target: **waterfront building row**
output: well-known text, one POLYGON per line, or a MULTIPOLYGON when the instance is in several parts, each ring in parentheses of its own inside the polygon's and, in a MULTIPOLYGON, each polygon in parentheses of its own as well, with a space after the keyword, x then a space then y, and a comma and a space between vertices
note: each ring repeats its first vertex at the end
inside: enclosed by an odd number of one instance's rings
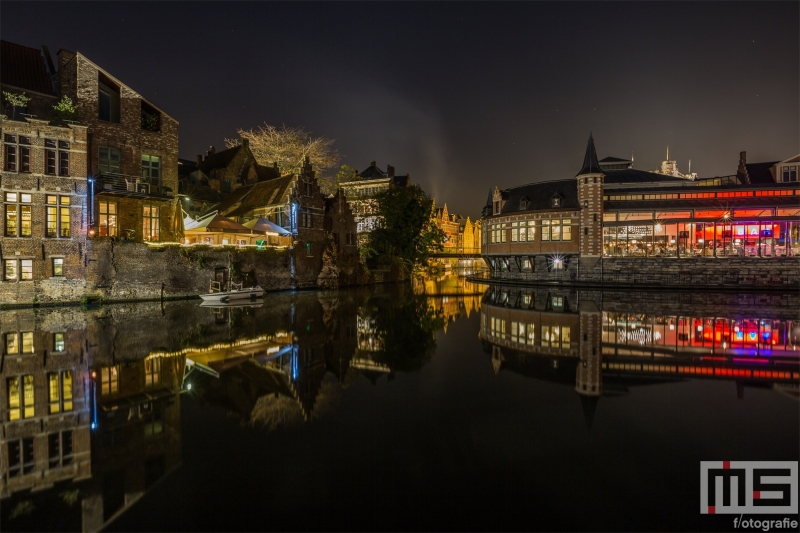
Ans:
POLYGON ((782 181, 782 168, 796 167, 799 156, 775 163, 747 165, 743 152, 735 183, 715 184, 714 180, 695 180, 626 168, 605 168, 598 162, 593 140, 590 136, 583 166, 575 178, 534 183, 502 190, 498 187, 491 191, 484 210, 482 239, 483 255, 490 267, 493 276, 502 277, 509 273, 529 273, 535 271, 537 263, 546 266, 546 271, 567 271, 577 258, 585 268, 593 268, 601 258, 669 258, 712 257, 773 258, 800 255, 800 184, 796 178, 782 181))

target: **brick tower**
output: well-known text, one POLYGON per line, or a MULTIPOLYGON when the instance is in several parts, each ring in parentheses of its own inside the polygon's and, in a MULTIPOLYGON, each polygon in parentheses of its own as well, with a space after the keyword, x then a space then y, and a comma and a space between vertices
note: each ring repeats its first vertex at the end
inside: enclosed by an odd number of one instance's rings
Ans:
POLYGON ((582 168, 576 177, 577 181, 578 196, 581 209, 580 220, 580 256, 581 266, 589 269, 593 268, 602 255, 603 247, 602 222, 603 218, 603 200, 604 174, 599 165, 592 136, 590 135, 582 168))

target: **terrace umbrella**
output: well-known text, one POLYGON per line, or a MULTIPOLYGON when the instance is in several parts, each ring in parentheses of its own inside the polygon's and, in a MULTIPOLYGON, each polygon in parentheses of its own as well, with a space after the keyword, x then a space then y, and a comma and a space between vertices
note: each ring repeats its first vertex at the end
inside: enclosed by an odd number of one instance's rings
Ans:
POLYGON ((252 231, 248 228, 227 218, 220 215, 216 215, 197 222, 193 227, 189 228, 194 231, 218 232, 235 233, 249 233, 252 231))
POLYGON ((284 228, 262 217, 244 223, 245 227, 249 228, 255 232, 260 232, 276 234, 282 236, 288 236, 292 234, 284 228))

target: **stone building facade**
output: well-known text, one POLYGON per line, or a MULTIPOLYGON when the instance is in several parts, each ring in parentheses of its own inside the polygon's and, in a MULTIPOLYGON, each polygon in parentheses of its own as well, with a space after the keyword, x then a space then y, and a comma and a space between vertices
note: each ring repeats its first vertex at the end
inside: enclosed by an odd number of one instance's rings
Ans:
POLYGON ((52 292, 72 291, 73 285, 82 283, 86 272, 88 219, 86 206, 87 184, 86 171, 87 149, 87 127, 80 125, 53 126, 46 120, 29 118, 19 121, 0 116, 2 170, 0 174, 0 200, 2 207, 0 222, 0 301, 35 301, 36 287, 47 284, 52 292))
POLYGON ((607 158, 605 167, 598 161, 593 140, 590 136, 581 170, 574 178, 541 182, 491 192, 484 208, 483 229, 484 256, 494 278, 519 279, 532 281, 554 279, 601 282, 611 274, 616 283, 621 264, 625 274, 656 274, 659 279, 684 279, 686 274, 706 276, 706 262, 710 259, 717 273, 724 271, 744 284, 765 284, 747 282, 753 271, 772 269, 781 284, 798 284, 798 277, 790 272, 800 253, 800 188, 797 181, 779 182, 774 174, 775 163, 745 164, 744 153, 740 156, 740 170, 738 175, 696 180, 633 169, 626 160, 607 158), (646 273, 633 269, 641 260, 652 260, 646 273), (771 263, 753 262, 754 259, 770 259, 771 263))
POLYGON ((378 221, 377 212, 377 202, 374 198, 376 194, 395 186, 410 186, 410 175, 396 175, 393 165, 387 165, 387 171, 383 170, 377 166, 376 161, 372 161, 369 167, 358 174, 358 179, 342 183, 341 187, 344 191, 351 210, 356 218, 357 230, 361 238, 365 238, 366 234, 377 226, 378 221))
POLYGON ((175 242, 180 240, 182 216, 177 203, 178 181, 178 121, 81 53, 59 50, 58 55, 58 86, 60 94, 70 96, 78 105, 80 123, 88 126, 87 161, 87 174, 93 178, 89 214, 90 222, 98 237, 113 237, 139 241, 160 241, 175 242))
POLYGON ((280 173, 277 167, 277 162, 273 167, 268 167, 258 164, 249 146, 249 139, 242 138, 239 145, 217 152, 215 146, 210 146, 209 150, 205 156, 201 155, 197 156, 196 170, 189 175, 192 183, 208 186, 224 196, 241 187, 280 177, 280 173))
POLYGON ((77 481, 91 477, 91 454, 90 431, 91 403, 88 362, 83 356, 84 333, 65 320, 40 320, 31 312, 5 312, 0 319, 0 335, 4 361, 0 374, 0 500, 20 491, 47 489, 62 481, 77 481))

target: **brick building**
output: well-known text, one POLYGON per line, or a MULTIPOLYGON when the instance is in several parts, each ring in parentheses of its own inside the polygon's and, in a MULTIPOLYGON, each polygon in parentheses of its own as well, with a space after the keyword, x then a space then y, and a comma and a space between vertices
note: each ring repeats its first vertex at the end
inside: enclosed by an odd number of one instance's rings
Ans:
MULTIPOLYGON (((606 157, 605 164, 598 162, 593 139, 590 135, 581 171, 574 178, 540 182, 491 192, 484 209, 482 251, 494 277, 535 278, 568 273, 571 278, 597 270, 602 277, 604 265, 601 258, 653 258, 657 267, 682 268, 668 259, 721 258, 778 258, 800 255, 800 189, 793 170, 794 157, 778 162, 747 164, 745 152, 741 153, 737 175, 692 180, 681 177, 632 169, 627 160, 606 157)), ((732 262, 731 271, 743 270, 744 263, 732 262)), ((726 269, 726 263, 719 263, 717 269, 726 269)))
POLYGON ((212 145, 205 156, 201 155, 197 156, 196 170, 191 174, 191 182, 206 185, 223 195, 232 192, 241 187, 281 177, 276 163, 272 168, 258 164, 249 146, 249 139, 243 137, 240 144, 219 152, 212 145))
POLYGON ((114 237, 139 241, 179 241, 182 234, 181 226, 182 216, 177 202, 178 180, 178 121, 104 69, 79 52, 60 50, 58 54, 58 94, 69 96, 78 106, 78 120, 88 127, 88 175, 93 178, 93 186, 90 191, 90 221, 98 237, 114 237))
POLYGON ((358 174, 358 178, 341 184, 341 188, 345 190, 345 195, 356 220, 358 234, 363 235, 375 228, 377 223, 377 203, 374 197, 378 193, 394 186, 410 186, 410 175, 396 175, 394 166, 388 165, 385 172, 377 166, 376 161, 372 161, 369 167, 358 174))
POLYGON ((64 321, 40 319, 30 311, 6 312, 0 320, 0 336, 4 361, 0 375, 0 499, 4 499, 18 492, 51 488, 56 483, 67 480, 77 481, 91 477, 90 413, 91 405, 88 364, 82 356, 83 331, 64 321))
POLYGON ((89 221, 86 211, 87 175, 87 127, 53 120, 53 107, 56 101, 44 60, 37 50, 2 42, 4 89, 26 93, 31 99, 24 115, 18 112, 15 121, 0 114, 0 128, 2 132, 0 184, 0 202, 2 206, 0 217, 0 301, 33 301, 35 284, 48 283, 54 293, 70 290, 85 277, 86 257, 86 238, 89 221), (12 87, 5 84, 6 79, 14 83, 12 87), (50 94, 43 94, 50 88, 50 94))
MULTIPOLYGON (((310 160, 306 159, 300 173, 288 175, 237 188, 228 195, 217 208, 218 213, 243 224, 260 216, 282 227, 293 235, 294 244, 292 252, 292 278, 296 280, 296 286, 313 286, 322 267, 322 257, 326 242, 326 199, 321 190, 310 160)), ((331 225, 330 233, 335 231, 342 248, 352 247, 356 253, 355 240, 350 222, 352 215, 349 210, 339 210, 335 230, 332 217, 328 221, 331 225)), ((332 201, 330 207, 338 206, 339 201, 332 201)))

